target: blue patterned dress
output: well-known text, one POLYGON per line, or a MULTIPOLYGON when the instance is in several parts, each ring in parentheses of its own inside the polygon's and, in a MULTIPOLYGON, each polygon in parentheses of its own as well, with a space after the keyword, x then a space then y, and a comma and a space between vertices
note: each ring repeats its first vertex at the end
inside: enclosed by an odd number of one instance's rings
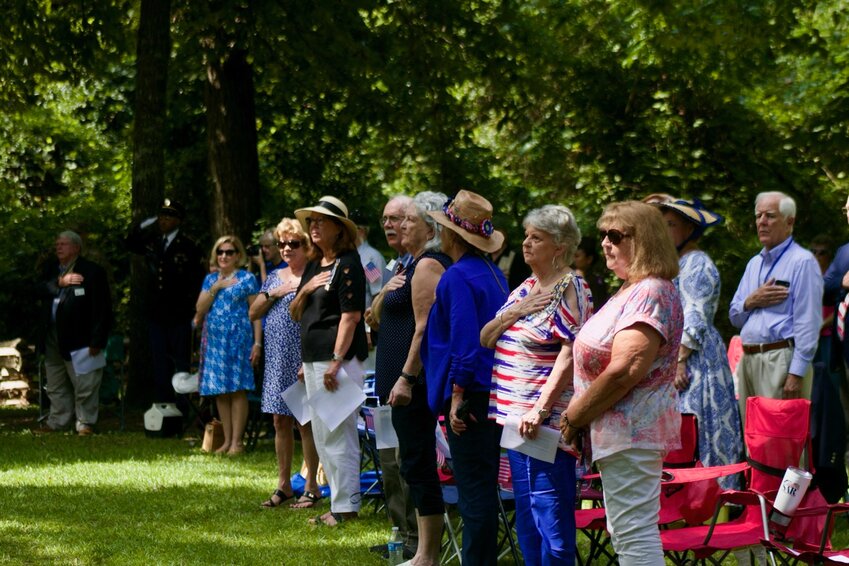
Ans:
MULTIPOLYGON (((720 292, 720 276, 715 265, 706 253, 698 250, 683 255, 679 260, 680 274, 674 281, 681 297, 684 311, 684 328, 682 344, 693 350, 686 362, 686 371, 690 382, 688 388, 679 392, 679 408, 681 412, 695 414, 698 420, 700 460, 707 466, 729 464, 739 462, 744 455, 739 412, 725 345, 713 322, 716 314, 720 292)), ((719 482, 726 488, 736 488, 736 478, 725 478, 719 482)))
MULTIPOLYGON (((241 268, 235 272, 237 283, 219 290, 206 317, 206 340, 200 384, 200 395, 211 396, 254 389, 253 369, 250 363, 251 348, 254 342, 252 325, 248 315, 248 296, 257 294, 259 287, 254 276, 241 268)), ((219 273, 213 273, 206 276, 202 286, 202 291, 208 291, 219 278, 219 273)))
MULTIPOLYGON (((292 292, 278 299, 268 311, 265 318, 264 342, 265 364, 261 406, 263 412, 272 414, 292 416, 292 412, 288 407, 282 397, 282 393, 297 381, 297 375, 301 362, 300 325, 290 317, 289 307, 296 294, 292 292)), ((269 291, 284 284, 278 277, 281 269, 268 274, 266 281, 262 286, 261 291, 269 291)))

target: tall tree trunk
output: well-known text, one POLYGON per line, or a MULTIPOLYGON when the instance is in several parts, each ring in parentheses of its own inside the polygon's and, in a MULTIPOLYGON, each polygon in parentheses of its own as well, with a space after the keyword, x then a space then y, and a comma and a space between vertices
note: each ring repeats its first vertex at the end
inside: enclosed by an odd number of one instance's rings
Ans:
POLYGON ((213 50, 207 51, 205 96, 207 123, 208 150, 212 188, 211 229, 213 237, 229 234, 237 235, 248 245, 248 240, 260 210, 259 195, 259 173, 253 81, 253 72, 244 50, 236 48, 219 55, 213 50))
MULTIPOLYGON (((167 84, 170 50, 170 0, 142 0, 137 38, 135 106, 133 143, 132 204, 133 221, 137 222, 155 212, 163 199, 165 190, 164 152, 166 140, 167 84)), ((128 394, 129 403, 136 406, 146 405, 151 399, 152 367, 145 313, 150 301, 149 282, 143 257, 133 255, 131 266, 131 298, 129 311, 130 356, 128 394)))

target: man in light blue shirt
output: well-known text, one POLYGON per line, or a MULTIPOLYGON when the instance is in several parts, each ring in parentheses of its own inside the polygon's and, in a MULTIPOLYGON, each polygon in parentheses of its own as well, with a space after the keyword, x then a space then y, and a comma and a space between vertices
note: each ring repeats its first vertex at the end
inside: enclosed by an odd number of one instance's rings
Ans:
POLYGON ((819 267, 813 255, 794 241, 792 234, 796 213, 796 201, 781 192, 765 192, 756 196, 755 215, 757 234, 764 249, 750 260, 730 305, 729 316, 733 325, 740 329, 744 353, 737 367, 738 389, 741 416, 745 420, 746 399, 750 396, 761 396, 780 399, 810 398, 813 373, 811 364, 817 347, 822 318, 823 281, 819 267))

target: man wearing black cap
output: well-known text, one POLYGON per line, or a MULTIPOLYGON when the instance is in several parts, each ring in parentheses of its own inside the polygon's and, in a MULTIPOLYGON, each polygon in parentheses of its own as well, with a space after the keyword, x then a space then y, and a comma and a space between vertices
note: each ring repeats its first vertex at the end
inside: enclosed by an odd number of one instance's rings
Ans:
POLYGON ((184 234, 180 228, 181 223, 185 216, 185 209, 181 204, 166 198, 156 216, 146 219, 132 229, 125 242, 129 251, 145 256, 151 291, 151 305, 146 309, 154 370, 153 402, 175 402, 175 394, 170 381, 175 372, 190 372, 192 322, 195 312, 195 303, 205 272, 202 253, 194 241, 184 234))

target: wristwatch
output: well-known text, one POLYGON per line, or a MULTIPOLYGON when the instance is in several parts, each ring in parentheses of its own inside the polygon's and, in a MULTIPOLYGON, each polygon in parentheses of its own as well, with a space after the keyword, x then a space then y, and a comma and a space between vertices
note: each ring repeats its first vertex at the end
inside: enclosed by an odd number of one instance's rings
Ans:
POLYGON ((411 385, 416 385, 418 382, 418 376, 408 373, 402 371, 401 373, 401 377, 402 377, 411 385))
POLYGON ((537 412, 541 419, 545 419, 549 417, 551 413, 550 414, 550 410, 543 408, 542 409, 538 409, 538 411, 537 412))
POLYGON ((331 361, 336 362, 340 362, 344 361, 344 356, 340 355, 335 352, 334 351, 331 357, 331 361))
POLYGON ((268 291, 264 291, 260 294, 264 295, 267 301, 273 301, 277 298, 272 298, 269 293, 268 291))

